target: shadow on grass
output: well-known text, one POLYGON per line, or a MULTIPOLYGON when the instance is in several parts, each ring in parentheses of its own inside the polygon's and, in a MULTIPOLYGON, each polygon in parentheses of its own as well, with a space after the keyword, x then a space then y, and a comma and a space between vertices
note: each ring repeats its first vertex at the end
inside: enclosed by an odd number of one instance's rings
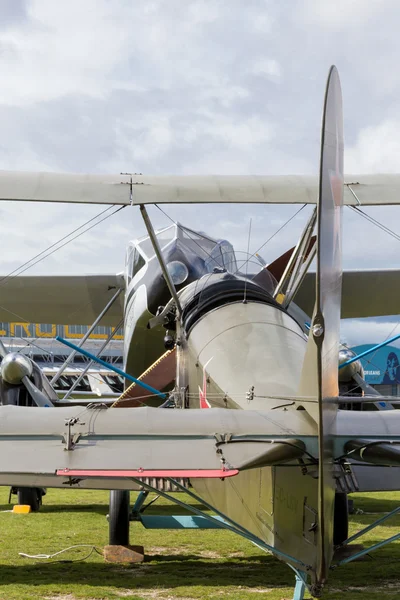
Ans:
POLYGON ((264 555, 223 561, 200 558, 194 555, 164 556, 152 555, 146 563, 127 566, 100 562, 72 563, 42 563, 28 564, 24 559, 19 566, 0 566, 2 585, 44 585, 57 583, 62 585, 83 584, 101 587, 110 586, 117 588, 129 588, 133 587, 151 589, 158 587, 170 588, 185 586, 233 586, 238 585, 252 587, 285 587, 294 585, 294 576, 289 568, 272 557, 264 555))
POLYGON ((372 512, 381 513, 390 512, 400 506, 400 501, 396 499, 375 498, 366 496, 353 496, 348 496, 354 500, 354 510, 360 509, 366 512, 372 512))
MULTIPOLYGON (((107 515, 109 512, 109 508, 108 504, 90 504, 86 503, 78 504, 46 504, 46 499, 44 496, 43 503, 40 509, 41 513, 69 512, 92 513, 96 513, 102 515, 107 515)), ((194 514, 190 511, 183 508, 173 504, 165 505, 155 503, 143 512, 147 515, 179 515, 194 514)), ((204 510, 204 505, 194 503, 190 505, 199 510, 204 510)), ((12 505, 5 505, 3 510, 12 509, 12 505)), ((131 502, 132 507, 135 502, 131 502)))
MULTIPOLYGON (((30 562, 23 558, 18 565, 1 565, 0 570, 2 585, 49 586, 64 586, 69 592, 73 592, 73 586, 87 585, 94 588, 109 587, 117 589, 144 589, 151 590, 162 588, 167 589, 185 587, 230 587, 239 586, 249 588, 294 588, 294 573, 283 563, 271 556, 264 554, 245 557, 207 558, 194 554, 164 555, 154 554, 147 556, 144 563, 133 565, 126 565, 107 563, 97 556, 92 556, 87 562, 30 562)), ((369 588, 387 587, 396 594, 400 586, 398 581, 399 548, 392 552, 382 551, 360 563, 354 563, 338 568, 331 572, 326 592, 329 598, 330 588, 334 598, 336 592, 347 592, 349 588, 359 587, 362 594, 369 588)))

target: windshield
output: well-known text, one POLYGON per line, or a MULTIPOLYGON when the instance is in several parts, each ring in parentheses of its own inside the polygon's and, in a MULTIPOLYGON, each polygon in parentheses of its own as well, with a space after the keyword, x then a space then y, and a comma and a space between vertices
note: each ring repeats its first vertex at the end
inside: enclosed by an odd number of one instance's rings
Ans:
MULTIPOLYGON (((202 232, 197 232, 191 229, 178 224, 174 224, 155 233, 162 251, 170 248, 173 241, 177 242, 182 251, 190 262, 193 262, 193 255, 199 257, 203 262, 203 273, 213 273, 214 271, 223 270, 229 273, 241 275, 247 277, 253 276, 260 272, 264 265, 258 260, 256 256, 243 252, 236 252, 230 242, 226 240, 220 240, 214 239, 202 232)), ((148 260, 154 257, 154 252, 150 238, 148 236, 135 243, 139 250, 148 260)))
MULTIPOLYGON (((160 245, 161 249, 165 248, 168 244, 176 238, 176 226, 175 224, 156 232, 156 236, 160 245)), ((152 258, 155 253, 150 239, 147 235, 147 237, 140 239, 136 244, 140 249, 147 259, 152 258)))

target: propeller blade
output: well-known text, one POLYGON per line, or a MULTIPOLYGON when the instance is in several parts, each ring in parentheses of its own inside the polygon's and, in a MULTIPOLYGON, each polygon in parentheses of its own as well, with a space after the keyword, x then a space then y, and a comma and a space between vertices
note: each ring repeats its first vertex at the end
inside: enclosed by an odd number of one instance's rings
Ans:
POLYGON ((0 339, 0 357, 3 358, 8 354, 8 352, 2 341, 0 339))
POLYGON ((366 395, 370 396, 372 395, 377 396, 381 396, 381 394, 375 389, 371 386, 357 373, 356 373, 354 374, 353 375, 353 379, 364 392, 366 395))
POLYGON ((30 380, 28 376, 23 376, 22 381, 35 403, 39 407, 53 407, 54 405, 46 395, 38 389, 34 383, 30 380))

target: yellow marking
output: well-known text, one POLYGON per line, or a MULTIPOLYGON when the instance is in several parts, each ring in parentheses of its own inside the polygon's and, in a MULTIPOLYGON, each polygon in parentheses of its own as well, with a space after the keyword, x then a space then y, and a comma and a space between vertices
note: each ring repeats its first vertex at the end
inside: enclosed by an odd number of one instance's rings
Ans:
POLYGON ((11 323, 10 326, 10 333, 11 337, 14 337, 15 335, 15 327, 17 326, 21 326, 25 332, 27 337, 29 338, 32 337, 31 333, 29 329, 29 324, 27 323, 18 322, 14 323, 11 323))
POLYGON ((285 298, 285 294, 279 293, 276 298, 276 301, 280 304, 282 304, 285 298))
MULTIPOLYGON (((118 340, 122 340, 124 339, 124 335, 122 334, 115 334, 113 339, 118 340)), ((115 327, 112 327, 111 330, 113 332, 115 331, 115 327)), ((103 337, 105 338, 108 337, 104 335, 103 337)))
MULTIPOLYGON (((51 324, 51 332, 46 332, 41 329, 44 324, 39 324, 16 322, 9 322, 9 332, 5 329, 0 329, 0 337, 16 337, 16 327, 21 326, 26 335, 24 336, 27 338, 35 337, 46 338, 54 338, 57 334, 57 327, 55 324, 51 324)), ((87 329, 82 333, 74 333, 69 330, 71 326, 65 325, 60 325, 62 338, 83 338, 84 335, 89 328, 89 326, 83 326, 87 329)), ((107 339, 108 334, 108 330, 115 331, 115 327, 107 328, 106 334, 100 333, 93 333, 88 337, 91 339, 107 339)), ((124 337, 123 333, 119 333, 113 336, 115 340, 123 340, 124 337)))
POLYGON ((27 505, 14 505, 12 512, 15 514, 27 514, 31 512, 31 506, 27 505))
POLYGON ((68 325, 65 325, 64 328, 65 337, 68 338, 83 338, 84 334, 82 333, 76 333, 70 332, 69 327, 68 325))
POLYGON ((35 328, 35 336, 38 337, 42 337, 55 338, 57 334, 56 331, 56 325, 52 324, 51 327, 51 332, 43 332, 41 329, 41 325, 36 323, 35 328))

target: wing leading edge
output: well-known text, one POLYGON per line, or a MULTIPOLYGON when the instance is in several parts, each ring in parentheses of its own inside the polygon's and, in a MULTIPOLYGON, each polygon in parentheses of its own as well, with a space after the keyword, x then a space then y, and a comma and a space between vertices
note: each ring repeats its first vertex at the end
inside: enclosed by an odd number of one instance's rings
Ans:
MULTIPOLYGON (((318 177, 299 175, 265 176, 220 176, 216 175, 198 176, 156 176, 136 174, 131 175, 101 175, 44 173, 8 171, 0 171, 0 200, 124 205, 186 203, 228 203, 315 204, 318 196, 318 177)), ((344 205, 400 205, 400 174, 379 174, 377 175, 345 175, 344 205)))

